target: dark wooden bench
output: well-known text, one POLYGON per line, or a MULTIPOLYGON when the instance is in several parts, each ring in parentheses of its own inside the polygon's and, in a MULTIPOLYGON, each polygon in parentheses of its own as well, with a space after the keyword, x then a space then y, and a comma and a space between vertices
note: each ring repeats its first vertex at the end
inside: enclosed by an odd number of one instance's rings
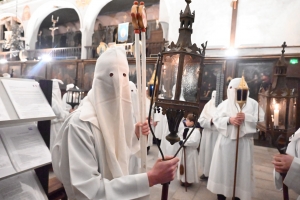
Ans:
POLYGON ((54 177, 50 179, 49 178, 49 183, 48 196, 49 200, 68 200, 65 190, 61 182, 55 177, 54 177))

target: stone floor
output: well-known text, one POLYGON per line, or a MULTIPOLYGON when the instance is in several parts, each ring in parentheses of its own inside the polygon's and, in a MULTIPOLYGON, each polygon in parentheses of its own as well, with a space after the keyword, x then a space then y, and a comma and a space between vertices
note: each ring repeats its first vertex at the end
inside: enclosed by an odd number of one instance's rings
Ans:
MULTIPOLYGON (((273 156, 278 150, 271 148, 256 146, 254 148, 254 164, 255 186, 256 186, 254 195, 253 196, 253 200, 281 200, 283 199, 281 191, 276 191, 273 180, 273 166, 271 162, 273 156)), ((217 200, 216 195, 212 193, 206 188, 207 182, 205 181, 200 181, 199 183, 195 184, 188 188, 187 193, 184 187, 180 186, 179 180, 174 179, 176 180, 172 181, 169 187, 169 200, 217 200)), ((148 166, 149 170, 154 164, 157 158, 158 154, 158 149, 156 145, 155 145, 150 148, 148 159, 148 166)), ((150 193, 150 200, 161 200, 161 185, 156 185, 151 188, 150 193)), ((297 199, 297 194, 291 190, 289 192, 290 200, 293 200, 297 199)), ((199 172, 199 176, 203 173, 199 172)))

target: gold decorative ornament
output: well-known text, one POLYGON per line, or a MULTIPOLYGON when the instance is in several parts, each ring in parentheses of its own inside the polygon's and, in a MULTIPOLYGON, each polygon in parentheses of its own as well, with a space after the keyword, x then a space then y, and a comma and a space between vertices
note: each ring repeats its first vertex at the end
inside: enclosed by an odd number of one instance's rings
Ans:
POLYGON ((92 1, 90 0, 76 0, 76 5, 79 7, 84 7, 88 5, 90 5, 88 4, 92 1))

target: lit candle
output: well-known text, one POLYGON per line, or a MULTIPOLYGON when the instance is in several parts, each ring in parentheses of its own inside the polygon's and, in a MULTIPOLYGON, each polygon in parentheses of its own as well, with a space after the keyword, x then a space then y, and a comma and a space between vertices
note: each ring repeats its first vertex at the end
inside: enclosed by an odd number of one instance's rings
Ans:
POLYGON ((278 126, 279 116, 279 107, 278 109, 279 105, 277 104, 275 104, 274 115, 274 126, 278 126))

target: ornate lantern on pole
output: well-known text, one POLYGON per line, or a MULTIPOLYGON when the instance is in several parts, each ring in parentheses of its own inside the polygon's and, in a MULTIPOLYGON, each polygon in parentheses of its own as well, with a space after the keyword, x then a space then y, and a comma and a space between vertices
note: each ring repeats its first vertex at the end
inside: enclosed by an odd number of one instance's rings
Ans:
POLYGON ((281 134, 288 142, 288 138, 295 132, 296 120, 296 101, 297 95, 295 89, 291 89, 287 87, 286 82, 287 64, 285 60, 284 53, 285 53, 286 43, 284 42, 282 46, 283 47, 282 54, 280 58, 276 63, 273 69, 273 79, 272 84, 266 90, 261 87, 258 96, 259 101, 259 105, 263 108, 266 114, 264 122, 258 122, 258 129, 266 132, 271 134, 272 140, 273 145, 277 146, 276 141, 281 134))
POLYGON ((192 25, 194 21, 195 12, 191 13, 189 5, 192 0, 186 0, 187 4, 184 12, 180 11, 180 20, 179 37, 177 43, 172 42, 170 46, 162 52, 162 66, 158 73, 159 81, 158 79, 159 91, 156 95, 156 100, 155 105, 162 108, 162 113, 167 115, 170 134, 167 136, 167 140, 172 144, 177 143, 180 139, 177 135, 178 127, 181 119, 191 113, 199 117, 200 111, 199 107, 200 97, 200 91, 202 76, 202 67, 207 43, 201 45, 203 49, 198 48, 196 44, 192 45, 191 36, 193 32, 192 25))
MULTIPOLYGON (((207 42, 201 45, 202 49, 198 48, 196 44, 192 44, 191 40, 191 36, 193 32, 192 26, 195 18, 195 12, 191 13, 190 6, 191 0, 185 0, 187 4, 184 12, 180 11, 180 22, 179 35, 177 43, 172 42, 168 48, 163 50, 161 55, 161 59, 158 65, 157 74, 154 79, 158 78, 157 85, 155 80, 148 86, 159 86, 153 89, 156 110, 160 111, 162 108, 162 114, 167 116, 169 130, 170 134, 166 138, 172 145, 180 140, 177 134, 179 125, 181 121, 181 119, 191 113, 198 119, 200 114, 200 91, 202 78, 203 64, 207 42)), ((168 183, 163 185, 162 194, 161 199, 167 199, 168 195, 168 183)), ((163 152, 161 152, 163 160, 164 158, 163 152)), ((190 134, 189 135, 185 141, 189 138, 190 134)), ((179 149, 176 154, 179 152, 179 149)))
POLYGON ((76 71, 76 75, 75 80, 74 87, 68 90, 67 93, 67 104, 71 105, 71 106, 73 110, 75 106, 80 104, 81 100, 82 91, 79 89, 78 89, 77 85, 78 77, 77 79, 78 75, 78 63, 77 61, 76 71))
MULTIPOLYGON (((273 69, 273 80, 272 85, 270 85, 268 89, 261 88, 258 97, 259 101, 259 105, 263 108, 266 114, 264 122, 259 122, 257 128, 271 135, 272 140, 272 144, 277 147, 278 151, 282 154, 285 154, 286 149, 290 136, 295 133, 296 119, 296 101, 297 95, 294 89, 288 88, 286 84, 286 78, 287 68, 288 64, 286 63, 284 55, 286 46, 285 41, 282 46, 283 47, 282 54, 280 58, 276 63, 273 69)), ((287 188, 283 187, 284 191, 284 200, 288 199, 288 192, 287 188)), ((284 176, 282 173, 283 178, 284 180, 284 176)))

